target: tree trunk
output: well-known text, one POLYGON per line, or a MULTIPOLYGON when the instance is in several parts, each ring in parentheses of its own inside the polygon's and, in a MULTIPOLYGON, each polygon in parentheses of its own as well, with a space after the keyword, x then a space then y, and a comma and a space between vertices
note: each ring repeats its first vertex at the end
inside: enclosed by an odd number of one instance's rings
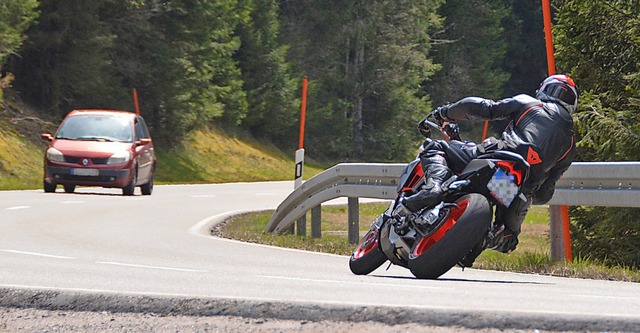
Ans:
POLYGON ((361 22, 358 22, 356 30, 356 45, 357 49, 355 53, 353 70, 355 81, 355 86, 353 99, 354 105, 353 104, 352 131, 353 147, 355 155, 361 158, 364 154, 363 115, 363 102, 365 94, 365 85, 362 81, 362 73, 364 69, 365 55, 365 43, 362 29, 361 22))

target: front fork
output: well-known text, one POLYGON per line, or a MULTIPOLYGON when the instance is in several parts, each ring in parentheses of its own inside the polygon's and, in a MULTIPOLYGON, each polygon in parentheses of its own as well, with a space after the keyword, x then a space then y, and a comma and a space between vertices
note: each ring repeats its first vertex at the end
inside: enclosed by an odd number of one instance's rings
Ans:
POLYGON ((401 236, 395 231, 394 222, 396 221, 391 215, 395 206, 395 202, 393 202, 387 211, 379 216, 372 224, 371 228, 377 228, 379 232, 379 240, 380 248, 387 258, 394 264, 399 265, 404 267, 408 267, 408 257, 411 247, 403 238, 404 236, 415 237, 411 235, 405 235, 401 236))

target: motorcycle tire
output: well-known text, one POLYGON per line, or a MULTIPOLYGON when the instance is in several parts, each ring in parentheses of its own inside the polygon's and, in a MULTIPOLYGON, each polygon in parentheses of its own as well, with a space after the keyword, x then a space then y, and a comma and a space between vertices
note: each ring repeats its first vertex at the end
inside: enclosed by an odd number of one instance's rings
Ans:
POLYGON ((408 262, 410 271, 418 278, 425 279, 436 279, 448 271, 467 255, 475 245, 482 241, 490 227, 493 214, 491 206, 486 198, 479 194, 472 193, 462 197, 455 202, 459 208, 452 208, 449 216, 439 229, 427 237, 419 239, 413 246, 410 253, 408 262))
POLYGON ((367 275, 375 270, 387 261, 385 254, 382 251, 379 245, 379 230, 375 229, 372 229, 365 235, 356 248, 350 258, 349 265, 351 272, 357 275, 367 275))

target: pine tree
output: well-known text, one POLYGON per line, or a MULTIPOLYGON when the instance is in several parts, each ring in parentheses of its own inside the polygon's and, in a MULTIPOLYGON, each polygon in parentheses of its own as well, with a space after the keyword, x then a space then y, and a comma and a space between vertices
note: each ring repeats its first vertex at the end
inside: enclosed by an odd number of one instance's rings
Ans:
MULTIPOLYGON (((558 12, 555 30, 557 38, 557 59, 561 69, 570 71, 582 91, 577 112, 574 116, 579 137, 578 147, 581 160, 610 161, 639 160, 640 156, 640 8, 638 0, 617 0, 609 1, 587 0, 564 0, 557 2, 558 12)), ((640 210, 636 208, 607 208, 575 207, 572 212, 572 225, 573 245, 580 256, 600 260, 608 264, 640 267, 640 210)))
POLYGON ((425 115, 428 103, 420 89, 420 83, 434 73, 435 66, 427 56, 431 43, 430 33, 441 23, 435 12, 440 2, 433 1, 314 1, 298 1, 281 3, 285 21, 287 41, 291 44, 292 56, 301 71, 308 75, 314 86, 310 96, 310 104, 315 106, 309 113, 309 151, 314 154, 341 158, 387 160, 395 158, 406 158, 409 151, 413 152, 416 140, 415 125, 419 119, 425 115))
POLYGON ((40 5, 41 14, 37 23, 27 30, 28 38, 20 52, 20 56, 13 57, 9 66, 16 76, 15 86, 27 100, 55 115, 62 116, 72 108, 81 107, 108 107, 114 98, 114 84, 117 80, 110 68, 109 51, 113 41, 113 36, 105 22, 101 20, 101 11, 110 5, 111 0, 98 0, 89 2, 78 0, 41 0, 40 5))
POLYGON ((297 96, 293 96, 298 82, 291 79, 289 66, 286 60, 287 46, 280 43, 279 39, 280 29, 278 18, 278 7, 275 0, 247 0, 247 6, 251 8, 250 19, 239 26, 238 33, 241 43, 240 47, 235 56, 242 73, 243 89, 247 94, 248 110, 247 116, 243 121, 243 126, 249 129, 251 133, 261 138, 267 138, 282 146, 295 142, 295 126, 297 122, 297 96))
POLYGON ((461 98, 471 95, 495 99, 504 97, 503 88, 509 77, 509 73, 505 72, 502 66, 507 48, 502 21, 508 14, 508 9, 501 1, 483 0, 475 0, 470 2, 465 0, 447 0, 439 12, 445 19, 444 32, 436 37, 442 41, 433 50, 434 60, 443 66, 427 89, 435 103, 439 105, 449 102, 454 102, 461 98))
POLYGON ((9 1, 0 5, 0 102, 3 98, 3 90, 10 86, 14 74, 4 71, 4 65, 9 55, 15 52, 22 44, 25 37, 24 32, 37 17, 38 15, 36 8, 38 4, 37 0, 26 0, 22 1, 9 1))

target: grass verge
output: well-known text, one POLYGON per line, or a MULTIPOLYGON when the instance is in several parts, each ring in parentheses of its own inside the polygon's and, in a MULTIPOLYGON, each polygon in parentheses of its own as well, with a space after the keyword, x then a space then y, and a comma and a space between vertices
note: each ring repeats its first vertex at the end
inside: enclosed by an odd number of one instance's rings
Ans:
MULTIPOLYGON (((576 258, 572 263, 551 261, 549 251, 549 215, 547 206, 533 206, 523 225, 518 248, 509 255, 492 251, 484 251, 474 264, 474 268, 580 278, 640 282, 640 270, 621 267, 608 267, 586 258, 576 258)), ((249 242, 349 256, 356 246, 348 243, 346 230, 347 212, 346 206, 322 206, 322 238, 306 237, 288 234, 284 235, 263 233, 272 213, 268 211, 244 214, 234 217, 215 227, 212 233, 218 236, 249 242)), ((371 222, 389 206, 385 203, 360 204, 360 230, 362 234, 368 230, 371 222)), ((309 215, 306 221, 310 221, 309 215)))
POLYGON ((14 131, 7 130, 3 130, 2 122, 0 122, 0 189, 7 190, 11 190, 42 187, 43 160, 44 148, 26 139, 14 131))
MULTIPOLYGON (((214 183, 288 180, 293 180, 294 170, 293 152, 288 156, 273 146, 262 143, 250 138, 240 138, 226 134, 215 128, 193 131, 178 147, 170 150, 157 149, 158 162, 157 183, 214 183)), ((308 162, 304 170, 304 175, 307 179, 323 170, 308 162)))

